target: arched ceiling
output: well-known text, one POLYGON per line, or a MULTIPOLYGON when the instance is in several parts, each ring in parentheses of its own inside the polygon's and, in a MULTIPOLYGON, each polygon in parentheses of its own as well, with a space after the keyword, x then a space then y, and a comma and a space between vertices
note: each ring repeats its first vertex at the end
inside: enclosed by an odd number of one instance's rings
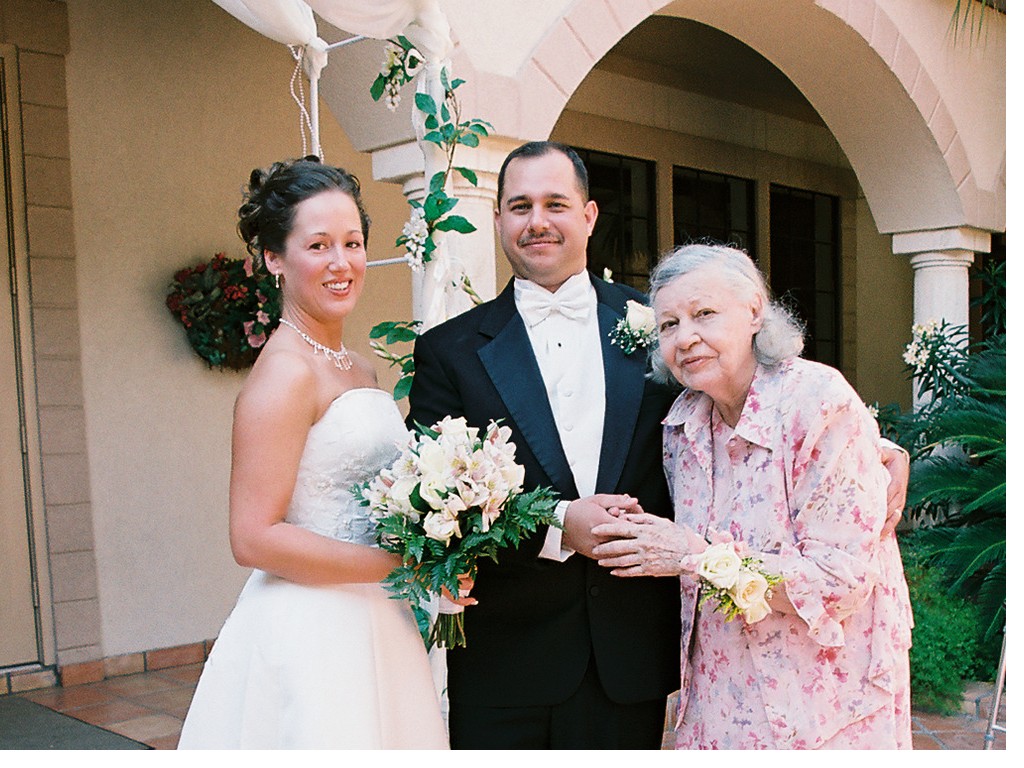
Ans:
MULTIPOLYGON (((453 62, 455 72, 468 81, 461 91, 465 113, 491 120, 498 135, 516 140, 546 138, 575 90, 594 67, 606 69, 813 123, 823 123, 831 130, 857 175, 880 230, 889 233, 967 226, 996 230, 1005 229, 1005 172, 979 182, 974 168, 1005 168, 1005 147, 998 144, 997 112, 978 115, 958 103, 947 109, 940 90, 949 87, 950 72, 937 72, 935 47, 930 38, 903 34, 911 11, 919 12, 914 23, 934 25, 946 8, 932 8, 921 0, 867 0, 853 4, 838 0, 723 0, 713 3, 702 0, 577 0, 543 30, 521 24, 514 36, 507 28, 488 26, 488 5, 475 5, 481 16, 472 40, 460 41, 453 62), (474 67, 486 45, 487 55, 523 61, 514 77, 474 67)), ((408 112, 391 113, 365 96, 382 58, 380 44, 369 41, 337 51, 325 71, 320 92, 358 150, 374 151, 413 139, 408 112)), ((965 60, 963 77, 976 76, 975 62, 965 60)), ((971 85, 952 83, 958 94, 971 85)), ((979 71, 999 70, 989 61, 979 71)))

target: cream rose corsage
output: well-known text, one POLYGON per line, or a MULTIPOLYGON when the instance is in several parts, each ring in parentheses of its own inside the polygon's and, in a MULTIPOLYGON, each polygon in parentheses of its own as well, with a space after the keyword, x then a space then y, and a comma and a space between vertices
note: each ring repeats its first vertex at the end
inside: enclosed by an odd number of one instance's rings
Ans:
MULTIPOLYGON (((760 568, 761 561, 749 553, 744 543, 735 541, 729 533, 719 532, 713 534, 711 543, 704 542, 704 549, 687 557, 687 567, 701 584, 700 606, 712 599, 717 602, 715 610, 724 614, 727 622, 740 615, 747 624, 759 622, 772 612, 768 602, 773 588, 782 582, 782 576, 767 573, 760 568)), ((695 533, 691 538, 700 540, 695 533)))
POLYGON ((619 320, 609 335, 613 344, 620 347, 626 355, 632 354, 638 347, 648 347, 654 342, 656 326, 653 308, 632 300, 626 300, 626 315, 619 320))

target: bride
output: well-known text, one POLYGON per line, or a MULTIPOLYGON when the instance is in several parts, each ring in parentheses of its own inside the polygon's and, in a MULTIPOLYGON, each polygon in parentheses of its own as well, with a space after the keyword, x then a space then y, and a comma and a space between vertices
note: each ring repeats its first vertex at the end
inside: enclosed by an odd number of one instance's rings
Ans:
POLYGON ((344 348, 343 323, 357 302, 365 275, 369 220, 362 206, 357 178, 309 157, 252 171, 237 227, 256 263, 274 275, 282 290, 282 324, 265 345, 235 404, 230 485, 230 543, 237 563, 254 568, 206 663, 181 734, 179 749, 239 748, 244 749, 291 748, 348 749, 447 748, 447 739, 425 649, 408 604, 391 598, 379 581, 399 564, 398 557, 374 547, 373 524, 349 491, 396 458, 409 433, 391 396, 378 388, 372 364, 344 348))

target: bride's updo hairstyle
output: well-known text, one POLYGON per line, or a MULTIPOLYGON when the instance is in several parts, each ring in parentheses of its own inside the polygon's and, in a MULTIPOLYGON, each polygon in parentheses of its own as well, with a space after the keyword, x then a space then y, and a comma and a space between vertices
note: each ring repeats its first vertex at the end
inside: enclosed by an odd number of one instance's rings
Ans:
POLYGON ((265 250, 280 254, 285 251, 285 241, 293 226, 296 207, 305 200, 322 192, 337 189, 349 195, 355 203, 359 213, 364 242, 368 243, 370 220, 363 205, 358 178, 341 168, 322 164, 318 157, 311 155, 299 160, 291 160, 274 163, 269 169, 256 169, 252 171, 247 187, 243 191, 243 202, 238 212, 239 219, 237 229, 256 266, 263 266, 263 254, 265 250))
MULTIPOLYGON (((724 277, 737 296, 743 300, 759 297, 763 308, 763 321, 761 329, 753 336, 753 349, 755 357, 760 364, 771 367, 801 354, 804 344, 803 327, 790 310, 777 301, 772 300, 764 276, 747 254, 729 246, 699 243, 678 247, 664 256, 651 273, 649 298, 652 305, 658 292, 679 277, 701 268, 707 268, 724 277)), ((651 350, 652 378, 662 383, 677 384, 655 344, 651 350)))

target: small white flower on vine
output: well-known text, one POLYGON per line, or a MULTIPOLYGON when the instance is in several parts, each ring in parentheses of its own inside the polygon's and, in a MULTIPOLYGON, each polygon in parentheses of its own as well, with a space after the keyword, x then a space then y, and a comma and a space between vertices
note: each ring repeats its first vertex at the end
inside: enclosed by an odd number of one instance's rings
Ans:
POLYGON ((411 209, 410 219, 403 227, 403 235, 407 238, 409 242, 414 242, 422 247, 425 243, 430 234, 429 227, 426 221, 424 210, 419 207, 415 207, 411 209))
POLYGON ((866 406, 869 413, 873 418, 877 419, 879 415, 879 410, 876 404, 868 404, 866 406))
POLYGON ((403 227, 402 233, 405 240, 404 244, 407 251, 407 259, 411 267, 416 271, 422 271, 424 262, 425 245, 430 235, 429 226, 425 218, 424 209, 414 206, 411 210, 410 219, 403 227))
POLYGON ((412 251, 407 254, 406 260, 411 270, 416 273, 423 273, 425 266, 423 259, 422 252, 418 254, 414 254, 412 251))
POLYGON ((385 58, 380 68, 380 74, 387 79, 393 76, 393 71, 397 69, 403 68, 403 57, 404 49, 400 46, 390 42, 385 42, 385 58))
POLYGON ((401 101, 398 86, 391 81, 389 81, 385 87, 385 91, 384 98, 387 109, 392 112, 396 111, 401 101))

